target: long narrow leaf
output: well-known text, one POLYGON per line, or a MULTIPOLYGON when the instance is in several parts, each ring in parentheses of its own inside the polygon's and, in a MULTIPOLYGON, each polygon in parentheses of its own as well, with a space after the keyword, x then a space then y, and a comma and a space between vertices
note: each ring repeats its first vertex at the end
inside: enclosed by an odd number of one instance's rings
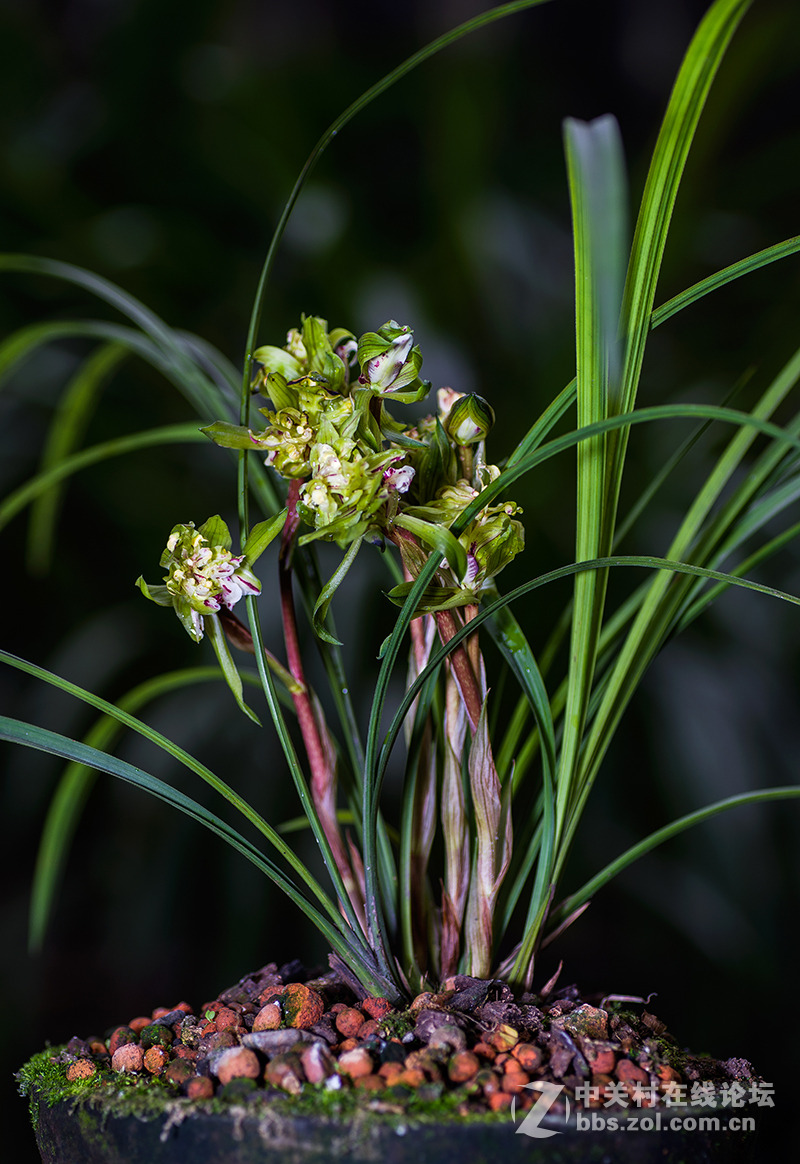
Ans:
POLYGON ((159 427, 113 439, 80 451, 60 461, 47 470, 38 474, 6 497, 0 508, 0 529, 29 504, 55 485, 79 470, 120 455, 166 444, 203 443, 205 439, 197 426, 197 422, 159 427))
POLYGON ((198 803, 146 772, 122 760, 40 727, 0 716, 0 739, 30 747, 106 772, 134 785, 183 812, 223 839, 264 873, 299 907, 342 956, 364 961, 346 939, 341 930, 322 914, 280 869, 228 824, 198 803))
POLYGON ((643 840, 632 846, 561 903, 551 914, 550 923, 555 927, 578 908, 587 902, 614 877, 635 861, 659 845, 671 839, 685 830, 733 808, 776 800, 782 800, 800 797, 800 786, 784 786, 736 795, 714 803, 704 808, 685 815, 651 834, 643 840))

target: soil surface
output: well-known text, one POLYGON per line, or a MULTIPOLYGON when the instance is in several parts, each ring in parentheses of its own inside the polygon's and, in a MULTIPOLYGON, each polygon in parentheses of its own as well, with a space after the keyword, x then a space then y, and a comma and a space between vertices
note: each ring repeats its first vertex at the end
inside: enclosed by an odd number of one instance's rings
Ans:
POLYGON ((718 1060, 682 1050, 643 1000, 627 996, 583 997, 575 986, 548 985, 541 993, 516 996, 503 982, 454 976, 436 993, 419 994, 404 1011, 394 1008, 383 998, 358 996, 337 970, 313 978, 298 963, 279 968, 270 963, 198 1008, 183 1002, 125 1021, 104 1036, 73 1037, 66 1048, 53 1055, 70 1083, 83 1083, 91 1091, 124 1075, 168 1085, 175 1095, 203 1101, 217 1097, 248 1101, 268 1093, 299 1096, 315 1090, 360 1092, 379 1110, 402 1112, 410 1102, 444 1100, 451 1111, 465 1113, 530 1109, 546 1082, 561 1086, 552 1112, 573 1108, 681 1106, 772 1106, 768 1088, 745 1059, 718 1060))

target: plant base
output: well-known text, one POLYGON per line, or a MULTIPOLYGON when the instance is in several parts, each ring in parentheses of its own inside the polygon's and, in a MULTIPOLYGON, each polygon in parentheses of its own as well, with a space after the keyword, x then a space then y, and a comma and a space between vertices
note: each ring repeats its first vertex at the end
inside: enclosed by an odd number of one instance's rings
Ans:
POLYGON ((623 1115, 618 1128, 579 1127, 574 1116, 568 1120, 545 1116, 540 1128, 550 1136, 531 1137, 521 1133, 522 1113, 516 1119, 477 1117, 412 1119, 383 1115, 366 1107, 345 1119, 324 1115, 291 1115, 287 1111, 291 1101, 261 1099, 255 1104, 231 1105, 227 1111, 206 1110, 195 1102, 165 1098, 161 1113, 120 1114, 114 1101, 83 1103, 60 1099, 50 1107, 45 1090, 32 1094, 37 1143, 44 1164, 317 1164, 339 1159, 355 1164, 472 1164, 532 1164, 580 1164, 613 1160, 617 1164, 665 1164, 689 1161, 695 1164, 748 1164, 755 1160, 755 1132, 725 1130, 731 1112, 684 1108, 661 1114, 662 1128, 657 1127, 655 1115, 650 1130, 630 1129, 623 1115), (671 1130, 666 1123, 682 1119, 683 1129, 671 1130))

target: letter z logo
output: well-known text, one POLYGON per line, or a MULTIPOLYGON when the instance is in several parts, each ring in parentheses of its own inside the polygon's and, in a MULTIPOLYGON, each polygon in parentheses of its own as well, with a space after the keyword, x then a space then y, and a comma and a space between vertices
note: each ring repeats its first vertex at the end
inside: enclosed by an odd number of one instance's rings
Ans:
MULTIPOLYGON (((563 1090, 563 1086, 548 1082, 542 1082, 536 1085, 527 1083, 526 1088, 538 1091, 539 1095, 534 1105, 521 1124, 515 1130, 517 1134, 523 1134, 535 1138, 545 1138, 561 1133, 556 1129, 547 1129, 540 1126, 543 1119, 563 1090)), ((566 1117, 569 1117, 569 1100, 566 1099, 567 1106, 566 1117)), ((512 1119, 515 1112, 512 1107, 512 1119)))

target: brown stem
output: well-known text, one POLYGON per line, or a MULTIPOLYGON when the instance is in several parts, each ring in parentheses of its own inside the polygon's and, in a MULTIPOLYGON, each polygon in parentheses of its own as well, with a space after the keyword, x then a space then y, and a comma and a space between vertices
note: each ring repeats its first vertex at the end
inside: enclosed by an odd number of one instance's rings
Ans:
POLYGON ((299 642, 293 592, 292 554, 299 521, 297 505, 301 483, 294 479, 290 484, 287 500, 287 515, 282 534, 279 563, 281 611, 289 671, 299 687, 292 696, 310 768, 312 797, 335 862, 359 919, 363 921, 363 897, 352 871, 336 815, 336 776, 333 749, 326 745, 321 708, 315 702, 306 682, 299 642))
MULTIPOLYGON (((475 672, 468 651, 461 643, 449 656, 452 672, 460 691, 473 733, 477 727, 482 705, 481 687, 475 672)), ((435 612, 439 637, 445 646, 461 627, 452 610, 435 612)))

